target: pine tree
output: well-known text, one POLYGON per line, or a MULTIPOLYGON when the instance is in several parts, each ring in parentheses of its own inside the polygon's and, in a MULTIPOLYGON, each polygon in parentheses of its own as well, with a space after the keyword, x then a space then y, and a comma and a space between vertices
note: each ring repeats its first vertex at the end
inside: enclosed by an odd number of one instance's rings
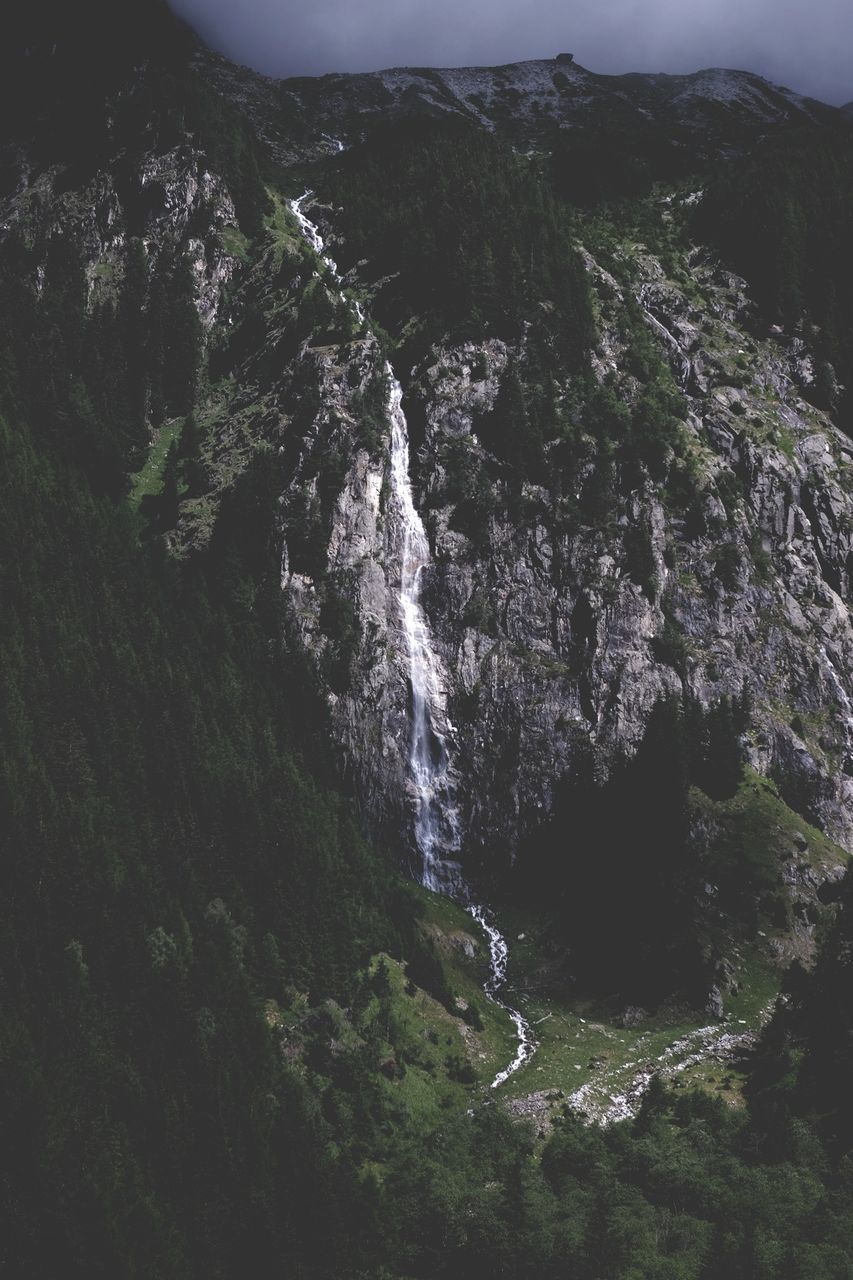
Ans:
POLYGON ((172 442, 166 457, 163 472, 162 485, 158 503, 158 523, 162 531, 173 529, 177 524, 179 515, 180 495, 180 475, 181 467, 177 442, 172 442))
POLYGON ((509 465, 516 480, 539 477, 542 469, 542 438, 529 413, 518 367, 514 361, 509 364, 504 372, 492 412, 480 420, 478 431, 484 445, 502 461, 509 465))
POLYGON ((151 424, 155 427, 161 425, 166 414, 166 406, 164 385, 166 356, 166 313, 167 305, 165 285, 159 273, 152 279, 145 316, 145 369, 147 385, 147 409, 151 424))
POLYGON ((708 734, 707 739, 707 752, 700 785, 712 799, 725 800, 734 795, 741 781, 743 769, 743 758, 740 740, 729 699, 724 696, 707 713, 708 734))
POLYGON ((200 435, 198 425, 194 414, 189 412, 182 429, 178 450, 181 477, 186 489, 186 497, 196 497, 203 493, 207 482, 207 474, 200 455, 200 435))
POLYGON ((134 238, 129 242, 125 266, 125 274, 118 305, 118 322, 124 354, 124 361, 126 372, 129 425, 133 442, 145 441, 146 399, 146 368, 148 361, 146 334, 146 309, 148 298, 148 267, 144 246, 139 239, 134 238))
POLYGON ((165 316, 164 337, 163 388, 167 410, 174 415, 190 414, 194 404, 202 349, 202 328, 196 307, 194 284, 189 265, 186 261, 180 261, 169 282, 168 303, 165 316))

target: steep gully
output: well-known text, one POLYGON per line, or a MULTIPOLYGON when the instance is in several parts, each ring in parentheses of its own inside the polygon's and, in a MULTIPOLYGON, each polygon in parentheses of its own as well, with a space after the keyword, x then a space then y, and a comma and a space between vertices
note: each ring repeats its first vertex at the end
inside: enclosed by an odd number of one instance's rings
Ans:
POLYGON ((674 362, 678 369, 679 381, 683 391, 689 390, 693 373, 693 363, 685 353, 681 344, 673 334, 658 318, 649 307, 649 291, 647 285, 643 285, 638 295, 637 300, 647 321, 663 340, 670 349, 674 358, 674 362))
MULTIPOLYGON (((493 1079, 491 1086, 494 1090, 531 1058, 537 1046, 530 1027, 523 1015, 500 996, 506 982, 508 946, 488 907, 474 900, 459 863, 462 838, 456 804, 452 754, 453 727, 448 718, 442 670, 420 601, 422 576, 431 559, 427 534, 414 503, 409 471, 409 446, 407 422, 402 405, 402 388, 389 362, 385 368, 389 386, 388 415, 391 431, 390 477, 392 522, 400 566, 398 599, 402 631, 406 649, 411 696, 409 756, 410 785, 414 804, 414 839, 422 861, 421 881, 427 889, 457 900, 481 926, 488 938, 490 975, 483 988, 488 999, 506 1011, 516 1027, 518 1046, 512 1062, 493 1079)), ((310 191, 289 204, 304 237, 327 266, 340 286, 341 278, 334 260, 325 253, 324 241, 317 228, 302 211, 310 191)), ((360 323, 366 320, 359 302, 351 305, 360 323)))

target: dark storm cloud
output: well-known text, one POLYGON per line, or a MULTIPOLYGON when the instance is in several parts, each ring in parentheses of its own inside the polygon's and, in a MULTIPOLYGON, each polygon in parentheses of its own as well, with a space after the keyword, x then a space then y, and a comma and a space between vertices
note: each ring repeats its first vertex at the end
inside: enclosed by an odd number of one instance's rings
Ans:
POLYGON ((848 0, 562 0, 333 0, 173 0, 174 7, 211 43, 234 59, 273 76, 376 69, 390 66, 490 64, 550 56, 567 49, 586 67, 605 74, 634 70, 682 72, 710 66, 746 67, 807 94, 840 104, 853 98, 853 11, 848 0))

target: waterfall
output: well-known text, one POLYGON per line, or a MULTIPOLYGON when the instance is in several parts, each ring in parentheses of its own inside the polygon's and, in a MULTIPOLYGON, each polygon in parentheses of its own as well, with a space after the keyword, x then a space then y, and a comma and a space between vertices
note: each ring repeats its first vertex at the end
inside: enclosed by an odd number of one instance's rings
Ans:
POLYGON ((453 728, 448 720, 442 675, 420 603, 421 578, 431 556, 425 527, 414 505, 409 474, 409 449, 407 423, 402 407, 402 389, 389 363, 385 365, 389 384, 388 414, 391 426, 391 490, 400 567, 399 600, 402 629, 406 646, 411 695, 409 757, 410 775, 414 796, 414 826, 416 843, 422 858, 422 882, 431 890, 461 899, 467 896, 457 856, 461 845, 458 815, 454 799, 449 744, 453 728))
MULTIPOLYGON (((445 680, 421 604, 422 577, 431 560, 427 531, 415 506, 411 484, 408 427, 402 404, 403 390, 389 362, 384 364, 388 387, 388 416, 391 432, 390 474, 391 492, 391 516, 399 574, 398 593, 400 624, 405 644, 410 692, 410 728, 408 748, 409 784, 413 805, 414 841, 421 860, 421 881, 426 888, 457 900, 482 927, 489 941, 489 977, 483 988, 488 999, 508 1012, 517 1030, 518 1044, 514 1060, 492 1080, 491 1088, 497 1088, 531 1057, 537 1045, 524 1016, 505 1002, 501 995, 506 982, 508 946, 487 907, 474 901, 458 859, 462 842, 451 751, 454 733, 447 711, 445 680)), ((325 245, 318 229, 301 210, 310 192, 289 204, 306 239, 341 284, 336 264, 325 252, 325 245)), ((350 303, 361 324, 366 321, 359 303, 350 303)))
POLYGON ((325 245, 317 227, 305 215, 302 210, 302 206, 313 192, 307 191, 301 197, 290 202, 290 208, 296 218, 303 235, 315 252, 330 269, 335 276, 339 278, 337 265, 331 257, 325 254, 325 245))
POLYGON ((402 389, 389 364, 385 364, 390 387, 388 409, 391 426, 391 489, 397 527, 400 564, 399 598, 401 619, 408 657, 411 694, 411 717, 409 761, 415 804, 414 837, 422 859, 422 882, 427 888, 458 900, 485 931, 489 945, 490 976, 483 988, 487 998, 508 1012, 516 1028, 518 1043, 514 1060, 492 1080, 491 1088, 497 1088, 531 1057, 536 1047, 532 1031, 522 1014, 504 1001, 500 994, 506 982, 509 947, 487 907, 473 901, 457 858, 462 845, 450 751, 454 729, 447 716, 446 694, 439 660, 433 647, 420 602, 421 577, 431 558, 426 530, 414 504, 409 471, 410 462, 407 424, 402 405, 402 389))

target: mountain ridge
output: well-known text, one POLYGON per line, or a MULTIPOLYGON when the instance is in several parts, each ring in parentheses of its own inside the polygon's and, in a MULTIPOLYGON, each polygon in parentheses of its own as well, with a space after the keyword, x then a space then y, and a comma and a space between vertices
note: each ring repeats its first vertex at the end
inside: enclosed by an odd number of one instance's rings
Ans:
POLYGON ((274 79, 232 63, 222 56, 203 51, 199 62, 225 90, 250 109, 260 109, 272 138, 276 133, 271 121, 285 110, 292 147, 294 126, 306 131, 317 154, 334 153, 340 141, 356 141, 364 127, 376 119, 403 118, 420 114, 454 115, 525 145, 542 144, 554 130, 569 130, 582 126, 647 132, 654 127, 677 132, 682 145, 697 148, 697 156, 739 151, 759 133, 799 126, 829 125, 844 118, 838 109, 774 84, 752 72, 712 67, 683 75, 639 72, 611 76, 593 72, 578 64, 538 59, 492 67, 396 67, 376 71, 274 79))

